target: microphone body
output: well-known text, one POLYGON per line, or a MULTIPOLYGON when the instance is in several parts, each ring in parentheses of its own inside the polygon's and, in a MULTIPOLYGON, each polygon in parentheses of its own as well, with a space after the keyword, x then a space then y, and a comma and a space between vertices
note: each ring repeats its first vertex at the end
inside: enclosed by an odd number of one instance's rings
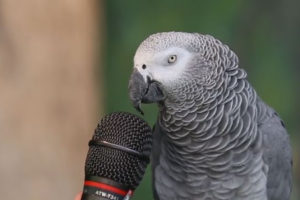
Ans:
POLYGON ((141 180, 148 164, 152 145, 152 136, 151 129, 144 120, 132 114, 124 112, 115 112, 104 117, 99 123, 92 138, 89 143, 89 149, 86 160, 85 169, 85 177, 82 200, 128 200, 133 194, 133 192, 141 180))

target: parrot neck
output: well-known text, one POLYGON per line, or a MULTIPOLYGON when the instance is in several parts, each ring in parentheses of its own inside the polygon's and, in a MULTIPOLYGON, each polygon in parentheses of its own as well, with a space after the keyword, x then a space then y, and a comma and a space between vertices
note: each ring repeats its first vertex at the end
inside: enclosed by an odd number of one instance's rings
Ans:
MULTIPOLYGON (((256 128, 255 123, 249 123, 257 119, 256 102, 256 93, 243 75, 239 80, 235 77, 235 80, 227 79, 230 84, 226 83, 217 90, 206 95, 202 95, 202 98, 187 99, 175 102, 167 99, 160 110, 160 123, 165 132, 166 138, 164 142, 173 147, 171 149, 177 149, 176 152, 181 152, 186 155, 189 153, 194 154, 201 154, 219 152, 221 148, 223 151, 237 147, 240 142, 233 143, 243 137, 242 141, 248 140, 249 144, 254 140, 253 135, 256 135, 256 128)), ((196 95, 192 93, 190 95, 196 95)))

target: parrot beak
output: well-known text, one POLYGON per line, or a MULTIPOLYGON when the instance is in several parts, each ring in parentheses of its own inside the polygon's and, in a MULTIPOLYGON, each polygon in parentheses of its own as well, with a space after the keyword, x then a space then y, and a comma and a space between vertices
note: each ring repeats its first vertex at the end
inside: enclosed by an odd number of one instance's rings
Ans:
POLYGON ((164 100, 164 95, 161 88, 160 87, 160 83, 156 81, 150 79, 150 77, 147 77, 147 81, 144 80, 143 76, 139 73, 137 69, 134 69, 133 73, 131 75, 129 82, 129 95, 130 99, 132 102, 135 109, 143 115, 144 114, 141 108, 141 103, 155 103, 164 100))

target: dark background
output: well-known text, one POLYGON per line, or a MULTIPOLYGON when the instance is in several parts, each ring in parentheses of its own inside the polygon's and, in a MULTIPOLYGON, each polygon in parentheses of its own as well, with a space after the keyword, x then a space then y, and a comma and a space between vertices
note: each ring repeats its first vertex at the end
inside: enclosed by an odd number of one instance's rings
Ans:
MULTIPOLYGON (((106 41, 103 48, 105 86, 106 90, 105 99, 105 112, 124 110, 137 113, 132 107, 129 101, 127 91, 128 80, 132 69, 134 53, 140 42, 153 33, 167 31, 197 32, 212 35, 228 45, 240 58, 240 67, 246 69, 249 80, 263 100, 276 110, 284 121, 290 135, 294 153, 294 179, 293 200, 299 199, 299 146, 299 116, 300 109, 299 80, 300 70, 299 66, 300 46, 300 2, 296 0, 254 0, 250 1, 242 0, 231 0, 223 1, 211 0, 191 1, 169 0, 160 1, 156 0, 134 0, 128 1, 118 0, 108 1, 106 3, 106 41)), ((151 192, 150 169, 135 194, 134 199, 152 200, 151 192)), ((157 115, 156 105, 145 105, 145 119, 153 126, 157 115)))

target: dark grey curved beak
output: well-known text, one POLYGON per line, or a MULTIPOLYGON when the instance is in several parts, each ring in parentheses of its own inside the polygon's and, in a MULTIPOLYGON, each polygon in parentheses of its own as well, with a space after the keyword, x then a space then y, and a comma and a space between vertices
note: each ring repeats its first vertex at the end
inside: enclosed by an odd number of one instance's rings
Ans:
POLYGON ((139 111, 142 115, 144 114, 141 108, 141 103, 154 103, 162 101, 164 99, 164 95, 161 88, 159 83, 157 81, 151 80, 148 76, 146 83, 143 77, 138 71, 139 70, 135 69, 131 75, 129 82, 129 95, 131 102, 132 100, 133 105, 137 111, 139 111))

